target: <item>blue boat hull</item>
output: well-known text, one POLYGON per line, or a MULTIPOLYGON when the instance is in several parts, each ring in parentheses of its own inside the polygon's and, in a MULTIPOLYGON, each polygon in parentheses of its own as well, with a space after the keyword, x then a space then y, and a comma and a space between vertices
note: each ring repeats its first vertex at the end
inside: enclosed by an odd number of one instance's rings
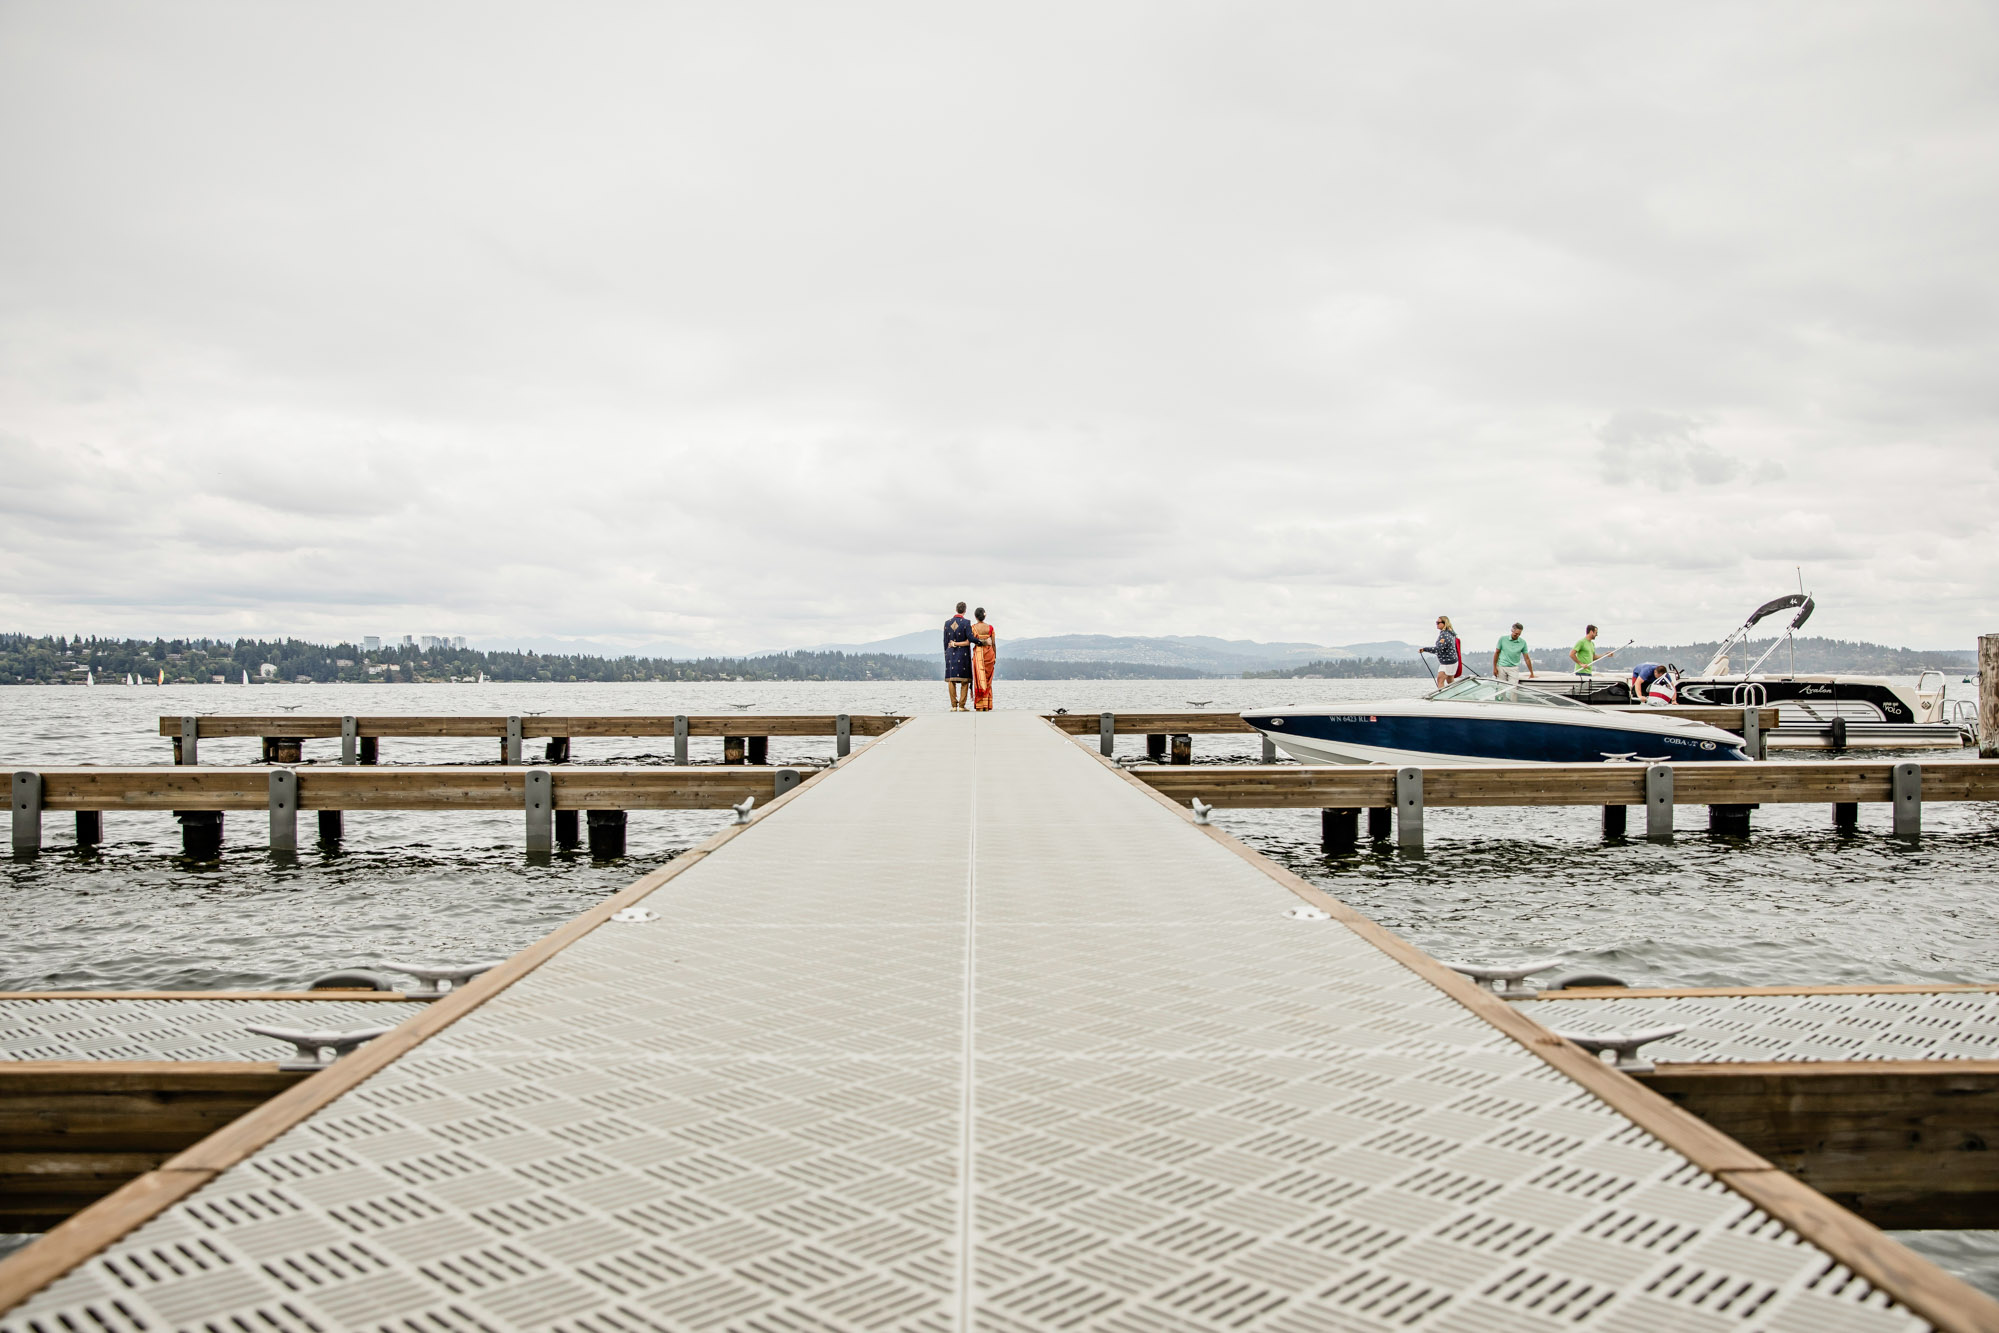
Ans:
POLYGON ((1300 751, 1328 747, 1325 762, 1406 762, 1413 756, 1439 763, 1601 763, 1610 755, 1629 755, 1640 761, 1748 761, 1741 745, 1603 725, 1466 717, 1413 717, 1367 712, 1319 714, 1274 709, 1241 715, 1284 747, 1288 740, 1300 743, 1294 757, 1319 758, 1300 751))

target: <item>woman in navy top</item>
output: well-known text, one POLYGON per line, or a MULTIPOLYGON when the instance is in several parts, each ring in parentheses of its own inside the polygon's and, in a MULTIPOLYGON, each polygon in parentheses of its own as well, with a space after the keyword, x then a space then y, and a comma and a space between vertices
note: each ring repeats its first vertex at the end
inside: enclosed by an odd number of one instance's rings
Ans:
POLYGON ((1459 666, 1460 659, 1459 642, 1449 616, 1438 616, 1436 623, 1439 632, 1433 652, 1438 663, 1435 685, 1440 689, 1445 687, 1460 673, 1459 666))

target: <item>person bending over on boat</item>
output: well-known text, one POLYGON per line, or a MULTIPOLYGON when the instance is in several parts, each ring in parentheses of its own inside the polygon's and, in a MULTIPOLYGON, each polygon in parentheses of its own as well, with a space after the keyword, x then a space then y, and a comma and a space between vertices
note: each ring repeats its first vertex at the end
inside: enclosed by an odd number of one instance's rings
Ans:
POLYGON ((1512 625, 1510 636, 1501 637, 1497 642, 1493 657, 1493 674, 1500 679, 1510 683, 1519 681, 1523 674, 1531 676, 1534 671, 1528 646, 1522 635, 1523 626, 1517 622, 1512 625), (1523 660, 1525 664, 1524 674, 1521 668, 1523 660))
POLYGON ((1665 677, 1667 696, 1662 702, 1672 702, 1672 678, 1676 673, 1669 665, 1648 662, 1638 664, 1633 668, 1629 682, 1634 702, 1646 703, 1654 691, 1654 683, 1665 677))
POLYGON ((1462 660, 1461 645, 1457 637, 1450 616, 1439 616, 1436 622, 1438 634, 1433 652, 1438 664, 1435 682, 1437 689, 1445 688, 1456 677, 1462 675, 1462 660))

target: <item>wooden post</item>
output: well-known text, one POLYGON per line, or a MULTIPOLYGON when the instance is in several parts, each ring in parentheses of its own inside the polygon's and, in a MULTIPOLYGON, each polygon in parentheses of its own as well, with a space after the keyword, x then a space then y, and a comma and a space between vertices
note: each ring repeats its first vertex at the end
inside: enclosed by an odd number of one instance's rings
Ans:
POLYGON ((572 851, 581 845, 581 836, 579 832, 579 812, 575 810, 557 809, 554 813, 554 833, 556 845, 561 850, 572 851))
POLYGON ((1397 842, 1399 850, 1406 852, 1422 852, 1424 843, 1423 769, 1412 766, 1399 769, 1396 775, 1397 842))
POLYGON ((103 812, 94 810, 78 810, 75 815, 76 843, 79 848, 99 846, 103 841, 103 812))
POLYGON ((1977 651, 1979 700, 1978 705, 1978 723, 1979 753, 1982 758, 1999 758, 1999 634, 1987 634, 1980 637, 1977 651))
POLYGON ((318 842, 323 847, 337 847, 344 837, 344 813, 338 810, 321 810, 317 812, 318 842))
POLYGON ((1711 804, 1708 808, 1708 827, 1711 834, 1742 837, 1748 836, 1751 828, 1751 810, 1757 807, 1750 804, 1711 804))
POLYGON ((1322 820, 1322 850, 1328 853, 1353 852, 1358 844, 1359 808, 1323 808, 1321 812, 1322 820))
POLYGON ((302 739, 286 737, 268 737, 263 739, 264 759, 265 764, 293 764, 302 762, 302 739))
POLYGON ((1838 802, 1833 805, 1833 825, 1837 832, 1849 834, 1857 830, 1859 806, 1857 802, 1838 802))
POLYGON ((751 736, 747 738, 747 753, 746 762, 752 765, 768 765, 769 736, 751 736))
POLYGON ((587 814, 589 853, 593 859, 610 859, 624 856, 626 851, 627 812, 622 810, 589 810, 587 814))
POLYGON ((1392 836, 1392 810, 1387 807, 1370 807, 1367 812, 1368 834, 1371 841, 1385 841, 1392 836))
POLYGON ((1168 739, 1167 735, 1162 733, 1148 733, 1146 737, 1146 757, 1150 763, 1166 763, 1168 739))
POLYGON ((294 770, 287 768, 274 768, 268 777, 269 848, 272 852, 297 853, 298 776, 294 770))
POLYGON ((570 763, 571 740, 567 737, 553 737, 548 739, 545 748, 545 762, 551 764, 570 763))
POLYGON ((41 846, 41 819, 43 803, 43 783, 39 773, 30 771, 16 771, 12 779, 12 851, 18 856, 38 853, 41 846))
POLYGON ((380 737, 361 737, 359 741, 359 764, 364 765, 379 765, 380 737))
POLYGON ((745 760, 745 738, 736 736, 724 736, 723 741, 723 763, 730 765, 744 764, 745 760))
POLYGON ((1628 807, 1620 804, 1602 806, 1602 819, 1603 837, 1608 838, 1622 838, 1626 836, 1628 807))
POLYGON ((204 861, 219 859, 223 840, 223 813, 219 811, 176 811, 175 815, 182 825, 182 855, 188 859, 204 861))
POLYGON ((1191 765, 1192 740, 1191 734, 1175 734, 1170 737, 1171 763, 1177 766, 1191 765))

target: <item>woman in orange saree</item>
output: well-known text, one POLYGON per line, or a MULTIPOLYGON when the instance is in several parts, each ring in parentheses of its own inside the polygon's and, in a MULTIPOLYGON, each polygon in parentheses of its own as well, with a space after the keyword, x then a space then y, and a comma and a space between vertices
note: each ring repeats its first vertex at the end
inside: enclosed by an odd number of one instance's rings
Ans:
POLYGON ((975 711, 991 711, 993 707, 993 680, 996 657, 996 630, 985 621, 985 608, 976 608, 972 631, 972 662, 973 666, 972 687, 972 705, 975 711))

